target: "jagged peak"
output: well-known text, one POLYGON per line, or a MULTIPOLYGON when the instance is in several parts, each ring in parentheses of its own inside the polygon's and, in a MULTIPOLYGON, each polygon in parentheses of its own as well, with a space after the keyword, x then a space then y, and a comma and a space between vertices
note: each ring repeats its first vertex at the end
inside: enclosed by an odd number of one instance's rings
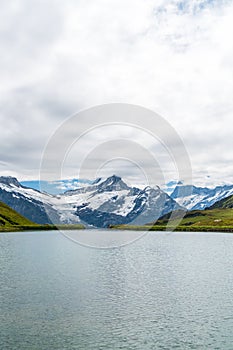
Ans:
POLYGON ((92 185, 94 185, 100 183, 102 179, 100 176, 99 178, 95 179, 92 183, 92 185))
POLYGON ((21 186, 16 177, 8 176, 0 176, 0 183, 2 183, 10 186, 13 185, 17 187, 21 187, 21 186))
POLYGON ((118 176, 114 174, 113 175, 109 177, 104 181, 112 182, 110 181, 114 182, 118 182, 122 180, 121 177, 118 176))
POLYGON ((97 183, 98 191, 108 191, 117 190, 130 189, 126 183, 118 176, 114 174, 106 179, 100 183, 97 183))

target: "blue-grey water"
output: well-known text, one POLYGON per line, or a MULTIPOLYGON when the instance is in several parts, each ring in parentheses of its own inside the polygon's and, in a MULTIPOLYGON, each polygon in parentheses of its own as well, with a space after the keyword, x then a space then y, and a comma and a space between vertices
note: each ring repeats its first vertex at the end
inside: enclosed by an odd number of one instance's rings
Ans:
POLYGON ((131 245, 113 249, 92 249, 78 245, 56 232, 37 232, 35 233, 9 233, 0 235, 0 350, 51 350, 128 349, 183 349, 233 350, 233 234, 192 233, 150 233, 131 245))

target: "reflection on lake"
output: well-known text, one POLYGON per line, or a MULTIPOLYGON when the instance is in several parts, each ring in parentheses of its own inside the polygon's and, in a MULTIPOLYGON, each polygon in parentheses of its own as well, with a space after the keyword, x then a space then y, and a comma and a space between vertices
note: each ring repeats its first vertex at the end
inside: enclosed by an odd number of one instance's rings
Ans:
MULTIPOLYGON (((128 349, 211 349, 232 350, 233 338, 233 234, 192 233, 163 233, 151 232, 132 244, 113 249, 98 249, 88 248, 74 243, 57 232, 37 232, 35 233, 8 233, 0 235, 0 349, 8 350, 51 350, 128 349)), ((124 231, 125 235, 133 234, 124 231)))

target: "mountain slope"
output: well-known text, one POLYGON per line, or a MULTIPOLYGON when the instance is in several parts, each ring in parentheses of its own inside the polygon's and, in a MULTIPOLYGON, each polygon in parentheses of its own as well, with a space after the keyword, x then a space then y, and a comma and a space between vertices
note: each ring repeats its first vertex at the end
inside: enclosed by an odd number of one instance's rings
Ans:
POLYGON ((0 230, 5 228, 17 226, 24 226, 28 225, 32 226, 35 225, 34 223, 24 217, 8 206, 4 203, 0 202, 0 230))
POLYGON ((198 187, 190 185, 178 185, 175 189, 171 196, 174 200, 182 206, 189 210, 203 210, 211 206, 218 201, 227 197, 233 194, 233 185, 218 186, 215 188, 206 188, 198 187))

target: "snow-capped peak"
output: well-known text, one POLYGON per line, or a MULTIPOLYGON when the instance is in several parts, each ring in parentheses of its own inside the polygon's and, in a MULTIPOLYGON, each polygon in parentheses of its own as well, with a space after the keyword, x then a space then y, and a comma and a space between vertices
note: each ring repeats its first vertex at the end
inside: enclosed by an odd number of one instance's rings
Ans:
POLYGON ((21 185, 18 181, 17 178, 10 176, 0 176, 0 183, 10 186, 12 186, 12 185, 17 187, 21 187, 21 185))
POLYGON ((130 189, 126 183, 122 181, 121 177, 114 175, 113 175, 109 177, 104 181, 99 184, 98 182, 97 184, 97 188, 98 192, 102 192, 105 191, 110 192, 115 191, 128 190, 130 189))

